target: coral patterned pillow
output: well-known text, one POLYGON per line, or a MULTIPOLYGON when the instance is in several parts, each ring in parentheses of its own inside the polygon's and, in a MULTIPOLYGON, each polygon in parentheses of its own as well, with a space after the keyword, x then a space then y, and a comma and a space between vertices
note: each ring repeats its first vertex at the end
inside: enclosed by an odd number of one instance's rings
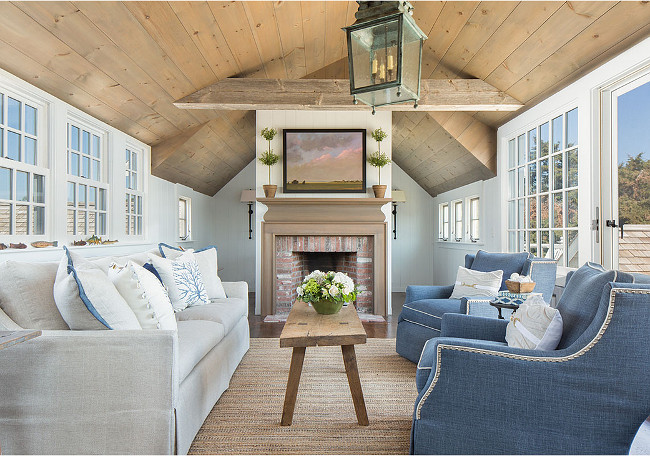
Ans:
POLYGON ((178 312, 192 306, 207 304, 209 300, 203 278, 197 262, 194 258, 191 253, 181 255, 181 256, 173 260, 158 257, 152 255, 150 259, 161 278, 164 286, 166 287, 175 312, 178 312))

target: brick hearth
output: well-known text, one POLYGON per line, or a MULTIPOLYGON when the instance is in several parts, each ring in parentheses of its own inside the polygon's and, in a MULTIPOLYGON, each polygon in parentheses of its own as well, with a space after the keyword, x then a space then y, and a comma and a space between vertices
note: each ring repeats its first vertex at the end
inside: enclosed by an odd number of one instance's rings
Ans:
POLYGON ((373 236, 276 236, 276 278, 277 290, 276 313, 285 313, 289 311, 297 296, 296 290, 306 275, 314 269, 329 270, 344 272, 350 276, 361 292, 357 295, 356 306, 360 313, 373 313, 373 236))

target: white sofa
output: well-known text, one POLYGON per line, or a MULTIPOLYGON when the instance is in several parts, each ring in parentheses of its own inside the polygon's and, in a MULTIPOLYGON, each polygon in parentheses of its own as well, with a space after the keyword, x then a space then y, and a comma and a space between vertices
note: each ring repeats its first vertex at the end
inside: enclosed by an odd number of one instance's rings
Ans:
MULTIPOLYGON (((0 351, 0 444, 3 454, 186 454, 197 432, 221 395, 229 387, 229 380, 249 347, 248 290, 246 282, 223 282, 227 298, 177 313, 178 331, 148 330, 122 331, 70 331, 60 317, 54 301, 52 290, 58 263, 0 263, 0 330, 43 329, 43 336, 0 351)), ((147 260, 149 254, 138 254, 117 260, 131 259, 141 264, 147 260)), ((115 259, 103 257, 96 262, 106 265, 115 259)))

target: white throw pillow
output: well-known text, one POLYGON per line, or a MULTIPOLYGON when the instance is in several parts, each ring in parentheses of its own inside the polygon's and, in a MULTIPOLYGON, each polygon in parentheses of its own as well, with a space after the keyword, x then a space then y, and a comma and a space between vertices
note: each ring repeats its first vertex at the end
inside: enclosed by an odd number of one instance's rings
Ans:
POLYGON ((472 270, 459 266, 456 281, 450 299, 459 299, 463 297, 493 297, 497 295, 501 286, 503 271, 501 270, 486 272, 472 270))
POLYGON ((506 329, 506 339, 508 346, 518 348, 542 350, 554 350, 557 346, 562 336, 563 328, 563 324, 561 315, 558 309, 553 308, 544 302, 543 297, 536 295, 528 298, 511 316, 506 329))
POLYGON ((142 329, 135 315, 108 277, 98 266, 70 251, 64 246, 65 253, 59 265, 53 289, 55 302, 64 320, 72 330, 91 330, 104 329, 127 330, 142 329))
POLYGON ((174 310, 178 312, 188 307, 198 305, 207 304, 209 301, 202 275, 198 264, 192 253, 187 252, 174 260, 152 256, 150 258, 153 265, 158 272, 169 294, 174 310))
POLYGON ((173 308, 166 290, 157 278, 149 271, 129 260, 126 265, 120 266, 114 263, 108 271, 108 276, 134 313, 143 329, 178 330, 173 308))
POLYGON ((161 243, 159 249, 162 256, 173 260, 181 256, 190 254, 194 257, 198 264, 201 272, 209 299, 225 299, 226 295, 221 280, 218 275, 217 249, 213 245, 197 251, 190 249, 182 251, 161 243))

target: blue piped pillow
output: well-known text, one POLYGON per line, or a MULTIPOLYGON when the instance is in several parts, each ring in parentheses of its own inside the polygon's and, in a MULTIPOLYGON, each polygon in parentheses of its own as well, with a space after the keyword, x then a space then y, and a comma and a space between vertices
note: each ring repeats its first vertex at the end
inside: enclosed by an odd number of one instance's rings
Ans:
POLYGON ((53 289, 56 306, 71 330, 83 330, 112 329, 121 330, 142 329, 134 313, 101 268, 64 247, 65 253, 59 265, 53 289))
POLYGON ((154 275, 161 283, 162 284, 163 283, 162 279, 160 275, 152 263, 148 262, 144 264, 143 267, 154 275))
POLYGON ((226 297, 222 282, 218 275, 217 248, 212 245, 206 247, 198 250, 187 249, 186 251, 179 248, 176 248, 160 242, 159 249, 162 257, 173 260, 178 258, 184 254, 190 254, 198 263, 209 299, 222 299, 226 297))

